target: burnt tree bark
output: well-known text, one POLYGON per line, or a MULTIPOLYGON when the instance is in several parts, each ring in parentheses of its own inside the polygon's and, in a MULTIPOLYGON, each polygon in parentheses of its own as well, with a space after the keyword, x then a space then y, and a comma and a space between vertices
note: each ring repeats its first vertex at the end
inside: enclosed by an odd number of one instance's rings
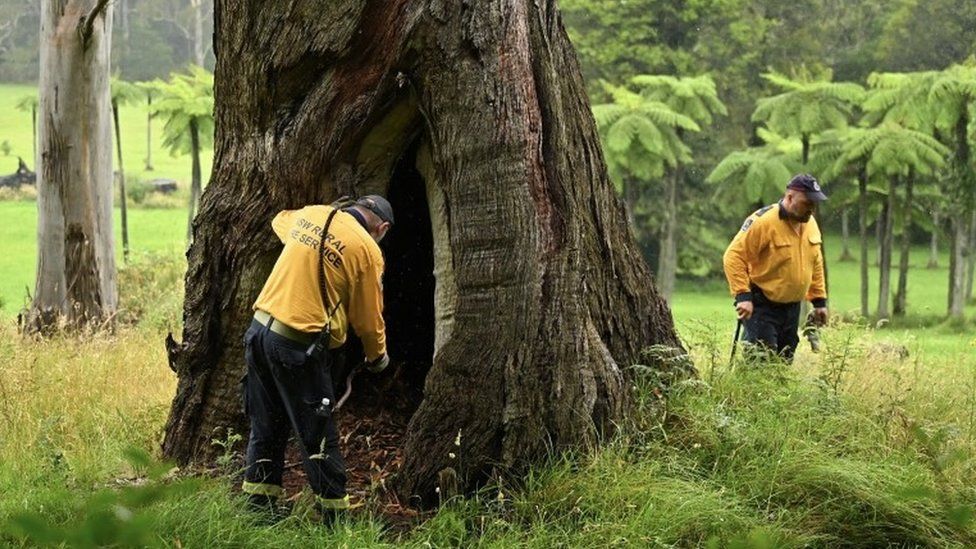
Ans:
MULTIPOLYGON (((250 307, 279 251, 268 222, 278 210, 329 200, 341 194, 390 193, 399 183, 391 173, 404 156, 424 178, 434 249, 436 345, 424 384, 423 398, 406 431, 398 488, 402 495, 434 504, 439 472, 453 468, 463 490, 479 485, 497 471, 516 471, 552 451, 595 443, 628 413, 630 385, 626 369, 649 344, 680 347, 669 310, 651 283, 651 276, 628 229, 625 212, 609 180, 576 58, 553 2, 478 0, 462 3, 422 0, 316 2, 294 0, 283 18, 281 8, 261 2, 216 1, 216 143, 214 172, 194 222, 186 285, 183 343, 168 340, 170 363, 180 378, 162 446, 165 454, 184 463, 212 458, 214 431, 243 425, 237 384, 244 367, 240 340, 251 315, 250 307)), ((390 332, 390 340, 409 335, 390 332)))
POLYGON ((113 314, 117 305, 116 279, 112 219, 112 152, 109 57, 111 37, 112 11, 107 8, 108 0, 46 0, 41 3, 38 153, 37 159, 38 221, 38 256, 35 293, 27 319, 28 329, 43 330, 57 324, 62 317, 73 325, 97 324, 113 314))

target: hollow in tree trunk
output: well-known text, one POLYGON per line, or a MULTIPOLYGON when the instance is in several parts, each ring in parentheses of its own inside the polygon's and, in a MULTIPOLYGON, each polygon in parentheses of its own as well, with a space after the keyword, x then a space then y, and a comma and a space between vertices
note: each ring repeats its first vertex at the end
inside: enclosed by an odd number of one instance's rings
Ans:
POLYGON ((39 98, 40 122, 38 130, 38 257, 35 293, 27 319, 29 329, 45 330, 64 318, 74 325, 97 324, 113 314, 117 305, 115 262, 112 232, 112 188, 111 113, 109 83, 109 65, 111 13, 106 0, 44 0, 41 5, 41 24, 39 98))
POLYGON ((240 339, 252 315, 251 306, 280 249, 268 224, 276 212, 349 194, 381 193, 394 198, 394 209, 430 219, 433 253, 408 236, 399 246, 420 246, 415 254, 388 247, 387 287, 400 277, 439 275, 424 293, 437 307, 428 321, 390 323, 389 341, 439 340, 421 369, 423 395, 404 435, 398 491, 415 502, 434 503, 439 473, 454 469, 462 490, 474 488, 499 472, 516 473, 550 452, 595 444, 629 413, 628 368, 649 344, 680 348, 668 307, 659 296, 628 228, 624 210, 610 183, 577 62, 553 1, 350 1, 329 3, 295 0, 286 19, 274 3, 216 1, 216 168, 200 206, 189 251, 183 342, 168 341, 170 363, 180 378, 163 440, 163 452, 182 463, 211 459, 217 451, 210 441, 224 429, 244 426, 237 385, 244 366, 240 339), (423 176, 419 191, 407 192, 406 182, 423 176), (420 257, 433 257, 434 268, 422 267, 420 257))

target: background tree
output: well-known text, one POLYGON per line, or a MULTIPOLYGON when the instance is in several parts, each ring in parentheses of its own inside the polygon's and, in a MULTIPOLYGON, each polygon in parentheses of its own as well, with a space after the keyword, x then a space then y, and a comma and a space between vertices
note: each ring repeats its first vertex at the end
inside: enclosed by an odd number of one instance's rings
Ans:
MULTIPOLYGON (((184 462, 212 457, 214 428, 240 427, 242 416, 236 389, 243 366, 240 337, 251 317, 250 307, 280 248, 268 225, 275 212, 348 194, 377 192, 389 195, 398 214, 444 228, 433 235, 433 262, 444 253, 456 291, 448 296, 449 317, 433 310, 432 318, 387 319, 398 339, 433 341, 434 332, 446 334, 420 373, 423 396, 405 434, 399 491, 433 502, 439 474, 454 470, 462 488, 473 488, 499 472, 513 473, 555 451, 596 442, 630 409, 624 365, 633 364, 647 345, 679 346, 667 307, 654 290, 607 174, 578 66, 554 3, 361 2, 338 5, 299 1, 287 20, 273 4, 217 1, 217 165, 201 204, 189 253, 183 341, 167 345, 179 382, 163 444, 164 454, 184 462), (427 193, 442 196, 446 208, 431 208, 427 193)), ((387 256, 414 259, 388 262, 385 284, 412 288, 398 299, 432 300, 443 279, 429 279, 443 264, 419 266, 421 248, 408 238, 401 244, 385 243, 387 256)), ((414 227, 400 223, 395 230, 409 236, 414 227)))
POLYGON ((967 63, 955 65, 937 73, 931 81, 929 96, 935 116, 936 126, 953 149, 945 181, 944 194, 950 199, 947 203, 951 229, 951 252, 950 256, 948 310, 951 317, 962 318, 966 297, 965 292, 967 269, 967 256, 970 252, 969 236, 974 222, 972 214, 976 205, 976 176, 972 163, 970 133, 969 129, 973 106, 976 101, 976 60, 971 58, 967 63))
MULTIPOLYGON (((641 95, 670 107, 674 112, 687 116, 700 127, 711 126, 714 115, 727 114, 725 106, 718 97, 714 81, 708 74, 692 77, 675 77, 664 75, 638 75, 632 79, 632 83, 640 87, 641 95)), ((665 202, 663 226, 660 231, 660 243, 656 283, 661 293, 669 302, 674 289, 678 259, 676 238, 678 227, 679 199, 678 194, 684 180, 684 166, 687 156, 677 156, 674 165, 670 165, 663 177, 665 202)), ((685 128, 679 125, 674 128, 678 141, 685 144, 685 128)))
POLYGON ((809 159, 811 139, 817 134, 827 130, 847 127, 853 110, 863 99, 864 91, 860 85, 848 82, 830 82, 830 73, 817 77, 804 67, 800 67, 797 78, 791 79, 775 72, 763 74, 763 78, 784 91, 779 95, 759 99, 752 117, 752 121, 766 123, 770 129, 780 135, 799 138, 801 142, 801 164, 806 165, 809 159))
POLYGON ((30 112, 32 124, 32 156, 33 154, 32 164, 36 171, 37 161, 37 110, 39 103, 38 98, 36 94, 31 94, 23 97, 17 101, 16 108, 22 112, 30 112))
POLYGON ((716 194, 723 201, 735 203, 740 210, 750 207, 758 208, 777 199, 783 192, 792 175, 798 171, 800 164, 799 159, 801 145, 798 139, 785 139, 771 131, 759 127, 757 133, 759 138, 765 141, 764 145, 733 152, 726 156, 707 177, 706 182, 717 186, 716 194))
POLYGON ((129 255, 128 224, 127 202, 124 165, 122 151, 122 142, 119 124, 119 106, 129 104, 141 100, 143 93, 136 85, 113 77, 110 86, 111 102, 117 155, 120 204, 121 214, 121 222, 124 262, 128 263, 129 255))
MULTIPOLYGON (((594 106, 593 113, 603 133, 609 169, 615 180, 620 181, 631 224, 640 235, 649 223, 637 222, 638 203, 643 196, 651 195, 649 184, 664 179, 668 168, 673 168, 690 159, 690 149, 684 144, 679 132, 683 129, 698 131, 699 127, 691 118, 675 111, 658 98, 652 98, 647 94, 634 92, 625 88, 607 85, 607 89, 614 99, 614 103, 594 106)), ((663 296, 668 300, 673 287, 673 272, 668 286, 657 280, 663 296)), ((666 205, 664 223, 654 223, 656 233, 662 236, 662 225, 667 225, 667 217, 672 214, 666 205)), ((664 256, 668 253, 662 246, 658 259, 658 264, 664 261, 676 262, 673 251, 671 259, 664 256)), ((664 196, 666 204, 676 206, 676 190, 664 196)), ((654 208, 656 214, 661 208, 654 208)))
POLYGON ((212 138, 214 119, 213 75, 201 67, 191 66, 187 74, 174 74, 168 82, 156 81, 151 84, 156 93, 156 101, 151 107, 151 114, 162 116, 165 120, 164 129, 164 144, 174 155, 190 153, 192 160, 191 187, 187 228, 187 242, 192 238, 192 225, 201 193, 202 183, 200 156, 201 148, 209 145, 212 138))
POLYGON ((35 293, 28 316, 29 329, 43 330, 53 326, 63 317, 75 325, 100 323, 115 312, 117 301, 114 250, 112 234, 112 177, 109 69, 110 32, 112 19, 107 0, 72 0, 66 3, 44 0, 41 7, 41 23, 39 101, 41 116, 38 132, 39 158, 44 160, 37 166, 38 206, 38 262, 35 293))
MULTIPOLYGON (((893 250, 893 232, 897 207, 897 189, 899 180, 906 178, 909 186, 913 181, 915 173, 930 174, 944 162, 943 157, 949 151, 935 139, 924 133, 904 128, 893 122, 884 122, 879 126, 848 132, 843 154, 836 162, 835 173, 843 172, 848 166, 862 167, 867 180, 875 179, 887 181, 886 202, 883 212, 882 244, 879 260, 879 295, 876 316, 880 319, 889 318, 890 274, 893 250)), ((862 233, 862 263, 866 258, 866 235, 862 233)), ((866 185, 861 185, 862 198, 866 193, 866 185)), ((862 219, 867 216, 866 209, 862 207, 862 219)), ((909 189, 907 200, 912 199, 909 189)))

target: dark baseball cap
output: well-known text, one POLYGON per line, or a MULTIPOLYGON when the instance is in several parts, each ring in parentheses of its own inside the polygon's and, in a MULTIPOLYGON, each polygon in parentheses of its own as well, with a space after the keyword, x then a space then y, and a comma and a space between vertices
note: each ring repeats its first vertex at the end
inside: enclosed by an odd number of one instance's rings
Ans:
POLYGON ((805 193, 806 197, 813 202, 822 202, 827 200, 827 198, 818 182, 812 175, 806 174, 798 174, 793 177, 787 185, 787 189, 797 190, 805 193))
POLYGON ((393 209, 388 200, 381 196, 377 195, 366 195, 358 198, 355 204, 368 210, 377 215, 380 219, 393 225, 394 221, 393 209))

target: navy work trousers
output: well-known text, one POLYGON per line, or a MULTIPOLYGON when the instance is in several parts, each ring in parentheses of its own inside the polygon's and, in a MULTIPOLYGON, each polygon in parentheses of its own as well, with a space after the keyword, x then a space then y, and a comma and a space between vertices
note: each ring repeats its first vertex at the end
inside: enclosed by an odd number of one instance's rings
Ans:
POLYGON ((779 303, 768 300, 757 288, 753 288, 752 294, 754 311, 751 317, 744 322, 745 328, 744 340, 764 348, 769 352, 775 352, 788 362, 792 362, 795 351, 799 342, 798 329, 800 306, 800 302, 788 303, 779 303))
POLYGON ((306 357, 307 346, 281 336, 256 320, 251 323, 244 337, 245 358, 247 363, 247 373, 244 383, 244 398, 245 410, 250 420, 250 436, 247 450, 245 482, 274 487, 281 487, 286 444, 292 429, 297 433, 303 458, 303 463, 311 489, 318 497, 331 500, 345 497, 346 479, 345 467, 339 448, 338 432, 329 406, 321 406, 324 397, 334 406, 335 397, 329 365, 340 357, 337 352, 328 352, 331 356, 317 360, 306 357))

